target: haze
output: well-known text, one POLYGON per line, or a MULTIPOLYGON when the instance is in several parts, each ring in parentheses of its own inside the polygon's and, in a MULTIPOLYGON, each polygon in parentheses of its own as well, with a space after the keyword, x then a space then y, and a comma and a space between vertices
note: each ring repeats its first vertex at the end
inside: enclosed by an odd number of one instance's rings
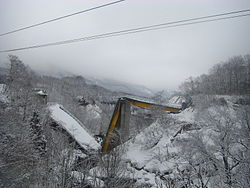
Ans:
MULTIPOLYGON (((64 72, 102 79, 113 79, 146 86, 152 89, 176 89, 180 83, 190 76, 196 76, 207 72, 211 66, 235 55, 244 55, 250 53, 250 16, 221 21, 152 31, 134 34, 57 46, 14 52, 10 54, 16 55, 25 63, 35 70, 43 72, 64 72)), ((250 8, 250 0, 181 0, 127 0, 121 3, 55 22, 38 27, 16 33, 0 37, 0 50, 10 49, 14 48, 82 37, 109 32, 172 21, 233 11, 250 8)), ((0 0, 0 33, 2 33, 33 24, 110 2, 106 0, 52 0, 0 0)), ((7 63, 8 53, 0 53, 0 63, 7 63)))

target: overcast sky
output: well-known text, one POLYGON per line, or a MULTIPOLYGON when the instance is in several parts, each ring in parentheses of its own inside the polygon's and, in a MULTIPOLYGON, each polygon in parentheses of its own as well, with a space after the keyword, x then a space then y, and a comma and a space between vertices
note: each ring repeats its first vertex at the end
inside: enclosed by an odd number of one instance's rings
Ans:
MULTIPOLYGON (((117 37, 102 39, 51 47, 16 52, 10 53, 18 56, 25 63, 35 70, 50 71, 64 71, 91 77, 115 79, 142 85, 155 89, 175 89, 183 81, 190 76, 196 76, 207 72, 212 65, 226 60, 235 55, 244 55, 250 53, 250 16, 228 20, 152 31, 117 37)), ((121 3, 62 20, 20 32, 0 37, 0 50, 70 39, 137 27, 184 19, 250 8, 250 0, 127 0, 121 3)), ((2 33, 50 19, 114 1, 106 0, 0 0, 0 33, 2 33)), ((7 63, 8 53, 1 53, 0 58, 1 63, 7 63)))

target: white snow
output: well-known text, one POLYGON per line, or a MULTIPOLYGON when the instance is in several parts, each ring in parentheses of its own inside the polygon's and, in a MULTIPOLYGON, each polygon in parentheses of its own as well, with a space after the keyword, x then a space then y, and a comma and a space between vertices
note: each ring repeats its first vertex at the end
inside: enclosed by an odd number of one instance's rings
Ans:
POLYGON ((91 117, 91 119, 97 119, 101 118, 101 115, 99 115, 103 112, 102 111, 99 106, 95 105, 92 105, 90 104, 86 106, 87 113, 88 117, 91 117))
MULTIPOLYGON (((137 135, 133 141, 130 141, 126 144, 128 145, 128 149, 125 156, 124 157, 125 160, 130 161, 132 165, 138 169, 141 169, 148 165, 149 163, 153 161, 156 156, 158 155, 158 151, 160 152, 166 149, 164 145, 167 143, 165 142, 170 142, 170 138, 165 135, 163 135, 163 131, 157 122, 155 122, 141 133, 137 135)), ((150 168, 147 170, 151 171, 150 168)))
MULTIPOLYGON (((179 114, 172 115, 175 119, 181 121, 176 121, 172 124, 169 124, 163 129, 162 125, 157 121, 153 123, 147 128, 145 129, 133 139, 124 144, 127 146, 126 154, 123 157, 125 161, 127 161, 130 166, 127 171, 131 171, 131 176, 137 179, 137 183, 142 184, 149 183, 153 187, 159 187, 159 183, 163 180, 161 180, 158 175, 172 174, 177 167, 180 169, 185 169, 187 164, 185 160, 180 157, 179 155, 181 148, 172 141, 173 137, 181 128, 183 124, 183 121, 194 121, 194 111, 191 109, 187 109, 179 114)), ((182 132, 182 136, 186 136, 182 132)))
POLYGON ((185 110, 178 114, 175 114, 174 117, 179 120, 185 122, 190 123, 194 123, 195 121, 195 113, 193 109, 193 108, 190 107, 190 108, 185 109, 185 110))
POLYGON ((140 147, 141 146, 135 145, 131 145, 129 148, 129 149, 126 154, 125 158, 127 159, 125 160, 131 161, 132 165, 139 169, 143 168, 146 164, 146 163, 152 159, 151 153, 149 151, 145 150, 141 150, 140 147))
POLYGON ((4 93, 4 92, 6 88, 6 84, 0 84, 0 93, 4 93))
POLYGON ((37 92, 37 94, 42 95, 48 95, 42 90, 41 90, 37 92))
POLYGON ((48 107, 51 112, 51 117, 69 133, 76 141, 81 147, 88 150, 89 148, 92 149, 97 150, 101 147, 90 133, 89 134, 85 127, 82 127, 75 117, 73 117, 66 112, 61 105, 57 104, 55 104, 48 107))
MULTIPOLYGON (((125 152, 122 158, 127 165, 126 171, 123 177, 128 177, 136 180, 136 183, 142 187, 146 184, 150 184, 153 187, 166 187, 166 185, 160 185, 165 182, 161 179, 168 178, 175 178, 186 169, 190 167, 184 148, 185 144, 193 140, 195 134, 199 135, 201 145, 208 149, 216 147, 216 143, 214 139, 218 133, 209 126, 205 125, 200 119, 197 119, 197 113, 199 113, 199 109, 193 107, 189 107, 178 114, 171 114, 170 117, 174 119, 167 123, 163 123, 159 120, 153 123, 147 128, 130 140, 122 145, 126 147, 125 152), (191 125, 191 129, 183 129, 187 125, 191 125)), ((224 124, 223 118, 218 112, 218 106, 216 111, 212 106, 203 112, 210 112, 213 118, 218 118, 224 124)), ((219 112, 225 112, 227 116, 234 117, 233 105, 229 105, 229 109, 227 110, 222 106, 219 112)), ((200 152, 194 152, 191 157, 195 160, 200 157, 200 152)), ((212 153, 218 160, 222 160, 220 153, 212 153)), ((238 152, 237 147, 234 145, 235 151, 233 152, 238 152)), ((196 181, 195 176, 193 181, 196 181)), ((178 97, 176 101, 180 100, 178 97)))
POLYGON ((185 97, 181 96, 175 96, 173 97, 169 100, 170 105, 171 104, 179 104, 180 106, 183 102, 187 102, 186 101, 185 97))

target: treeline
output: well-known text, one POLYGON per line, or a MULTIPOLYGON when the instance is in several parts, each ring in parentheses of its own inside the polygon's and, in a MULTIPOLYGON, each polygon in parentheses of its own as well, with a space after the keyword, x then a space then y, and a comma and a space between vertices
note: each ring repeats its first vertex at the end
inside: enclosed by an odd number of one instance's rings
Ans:
POLYGON ((214 65, 208 74, 204 74, 200 76, 196 77, 191 77, 180 86, 180 89, 186 93, 191 95, 202 94, 215 94, 224 95, 222 94, 229 95, 245 95, 250 93, 250 54, 243 56, 236 56, 231 58, 225 62, 214 65))

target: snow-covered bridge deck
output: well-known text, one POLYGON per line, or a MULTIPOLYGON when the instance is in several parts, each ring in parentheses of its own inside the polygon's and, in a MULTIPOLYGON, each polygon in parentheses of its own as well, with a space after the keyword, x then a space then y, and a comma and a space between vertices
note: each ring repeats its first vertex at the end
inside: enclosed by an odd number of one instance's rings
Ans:
POLYGON ((91 149, 93 150, 97 150, 101 147, 100 146, 93 136, 91 135, 80 121, 70 113, 61 105, 57 104, 54 104, 49 106, 49 109, 51 113, 51 118, 55 121, 75 140, 83 149, 87 150, 91 149))

